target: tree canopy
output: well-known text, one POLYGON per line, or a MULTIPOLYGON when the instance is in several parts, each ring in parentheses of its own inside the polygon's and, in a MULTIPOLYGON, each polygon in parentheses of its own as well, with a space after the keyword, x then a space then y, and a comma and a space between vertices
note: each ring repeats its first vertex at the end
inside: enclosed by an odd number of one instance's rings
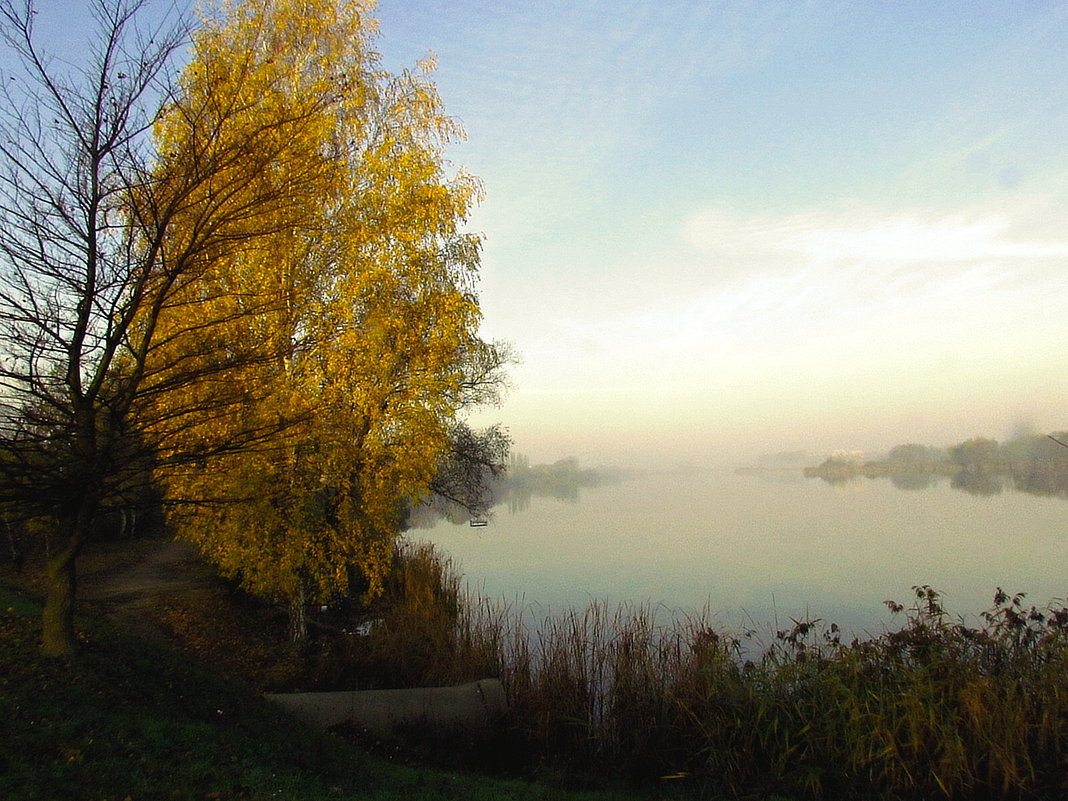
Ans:
POLYGON ((478 181, 462 172, 447 175, 442 149, 463 132, 444 112, 430 78, 431 62, 396 76, 382 71, 370 46, 375 26, 366 3, 325 0, 274 0, 228 7, 196 33, 193 57, 182 78, 186 95, 228 100, 248 111, 221 122, 206 114, 192 125, 183 105, 168 110, 155 130, 160 149, 182 153, 199 140, 240 138, 283 108, 304 116, 303 142, 284 164, 285 174, 315 175, 316 191, 301 199, 299 225, 282 226, 211 262, 206 277, 213 295, 205 301, 202 284, 193 286, 164 324, 181 330, 200 318, 233 319, 219 330, 230 340, 263 340, 271 357, 249 366, 241 381, 262 389, 240 412, 184 429, 181 438, 218 437, 220 430, 259 430, 282 418, 286 429, 269 447, 225 454, 195 469, 160 473, 172 499, 218 498, 225 501, 180 518, 180 529, 223 569, 257 593, 291 601, 298 625, 304 601, 352 591, 353 578, 372 595, 380 589, 407 503, 428 492, 449 448, 458 413, 475 393, 493 385, 503 352, 478 337, 480 313, 475 289, 480 242, 461 227, 482 190, 478 181), (229 314, 234 302, 264 310, 258 315, 229 314))

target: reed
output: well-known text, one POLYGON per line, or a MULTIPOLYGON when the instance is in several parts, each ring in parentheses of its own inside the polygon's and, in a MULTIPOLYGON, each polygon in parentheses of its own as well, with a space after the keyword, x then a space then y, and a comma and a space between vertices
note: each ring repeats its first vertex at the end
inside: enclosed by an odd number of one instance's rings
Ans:
POLYGON ((522 752, 526 767, 586 781, 615 776, 642 783, 666 778, 703 785, 704 790, 738 796, 783 794, 798 798, 1063 798, 1068 791, 1068 608, 1054 605, 1039 610, 998 589, 991 609, 970 625, 947 614, 937 590, 917 586, 911 605, 889 604, 904 620, 897 630, 845 643, 836 628, 805 620, 771 637, 759 656, 747 660, 741 655, 744 638, 714 630, 707 615, 673 615, 646 605, 591 603, 587 608, 538 619, 529 610, 463 593, 453 567, 428 546, 410 555, 423 563, 401 579, 410 597, 395 607, 367 648, 396 661, 393 670, 413 682, 450 683, 495 674, 504 683, 511 707, 511 746, 522 752))

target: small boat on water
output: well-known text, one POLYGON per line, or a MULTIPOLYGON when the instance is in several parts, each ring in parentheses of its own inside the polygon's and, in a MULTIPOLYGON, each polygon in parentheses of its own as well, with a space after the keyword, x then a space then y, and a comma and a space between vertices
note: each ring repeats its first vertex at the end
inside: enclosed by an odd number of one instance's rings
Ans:
POLYGON ((469 525, 472 527, 484 527, 488 525, 488 521, 484 519, 471 519, 469 525))

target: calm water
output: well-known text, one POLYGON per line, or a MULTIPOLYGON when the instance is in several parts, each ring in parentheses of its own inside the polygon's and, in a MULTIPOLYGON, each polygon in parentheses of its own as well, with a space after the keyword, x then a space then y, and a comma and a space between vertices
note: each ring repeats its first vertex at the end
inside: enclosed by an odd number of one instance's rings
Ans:
POLYGON ((909 601, 913 584, 928 584, 942 591, 952 614, 972 614, 986 609, 996 587, 1028 593, 1028 601, 1039 605, 1068 595, 1068 501, 1012 491, 990 496, 971 495, 941 483, 922 490, 903 491, 885 479, 862 479, 839 487, 798 474, 748 475, 724 472, 638 477, 615 485, 582 490, 576 502, 535 497, 527 509, 512 512, 499 506, 485 529, 441 521, 429 530, 411 532, 437 544, 457 562, 470 584, 484 594, 551 611, 596 600, 647 602, 691 612, 707 608, 723 627, 748 626, 764 630, 805 613, 856 631, 879 631, 892 622, 883 600, 909 601))

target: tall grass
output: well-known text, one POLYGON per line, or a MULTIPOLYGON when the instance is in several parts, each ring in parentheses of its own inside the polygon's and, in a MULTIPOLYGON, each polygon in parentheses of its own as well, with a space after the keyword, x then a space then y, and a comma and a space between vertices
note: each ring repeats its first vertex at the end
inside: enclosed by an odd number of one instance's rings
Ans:
POLYGON ((773 637, 758 657, 745 661, 740 638, 713 630, 707 616, 667 616, 650 606, 597 604, 538 621, 522 609, 465 594, 453 566, 428 545, 407 552, 379 627, 353 650, 362 654, 358 672, 372 662, 411 683, 450 683, 486 676, 500 676, 510 701, 513 743, 530 767, 576 777, 623 776, 640 781, 674 775, 715 791, 738 796, 782 793, 801 798, 1063 798, 1068 791, 1068 610, 1060 605, 1038 610, 998 589, 991 609, 970 625, 947 614, 935 589, 917 586, 911 605, 889 604, 904 620, 895 631, 846 643, 835 628, 802 621, 773 637))

